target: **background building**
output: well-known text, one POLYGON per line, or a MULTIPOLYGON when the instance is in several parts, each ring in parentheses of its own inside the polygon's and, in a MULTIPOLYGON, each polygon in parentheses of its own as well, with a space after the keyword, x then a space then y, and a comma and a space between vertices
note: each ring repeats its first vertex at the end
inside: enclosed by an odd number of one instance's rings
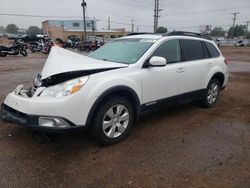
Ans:
MULTIPOLYGON (((43 33, 47 35, 51 38, 53 39, 60 38, 67 40, 69 36, 75 35, 76 36, 82 40, 83 40, 84 34, 84 27, 83 20, 45 20, 47 21, 42 22, 42 27, 43 33)), ((105 41, 110 39, 111 38, 116 38, 124 36, 128 34, 125 30, 124 28, 119 29, 101 30, 97 30, 97 27, 96 20, 86 20, 86 27, 87 35, 86 39, 89 40, 93 40, 93 38, 100 40, 104 40, 105 41)))

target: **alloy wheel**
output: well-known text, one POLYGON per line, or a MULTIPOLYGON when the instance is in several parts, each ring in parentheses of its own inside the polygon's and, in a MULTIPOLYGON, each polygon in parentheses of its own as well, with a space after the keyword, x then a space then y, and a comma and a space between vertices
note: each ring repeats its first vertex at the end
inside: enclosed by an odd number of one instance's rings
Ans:
POLYGON ((213 104, 216 100, 218 96, 219 92, 219 87, 217 83, 212 83, 209 88, 208 90, 207 99, 207 100, 209 104, 213 104))
POLYGON ((121 104, 117 104, 108 109, 104 116, 102 125, 103 131, 107 137, 112 138, 116 138, 123 134, 125 130, 126 130, 129 123, 129 118, 130 118, 128 109, 127 108, 127 107, 121 104))

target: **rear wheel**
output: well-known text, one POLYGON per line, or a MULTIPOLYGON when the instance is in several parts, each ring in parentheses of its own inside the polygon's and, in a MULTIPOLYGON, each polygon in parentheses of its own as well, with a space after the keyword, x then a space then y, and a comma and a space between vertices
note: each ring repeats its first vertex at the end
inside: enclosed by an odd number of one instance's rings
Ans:
POLYGON ((114 96, 116 97, 111 98, 101 105, 99 107, 95 114, 92 125, 91 130, 92 135, 96 138, 97 142, 105 145, 109 145, 114 144, 119 142, 127 136, 134 122, 134 111, 131 103, 125 98, 118 96, 114 96))
POLYGON ((208 108, 214 106, 214 105, 216 102, 219 96, 220 88, 220 84, 218 80, 216 79, 212 79, 209 83, 207 89, 206 88, 206 93, 203 98, 202 102, 203 106, 208 108))

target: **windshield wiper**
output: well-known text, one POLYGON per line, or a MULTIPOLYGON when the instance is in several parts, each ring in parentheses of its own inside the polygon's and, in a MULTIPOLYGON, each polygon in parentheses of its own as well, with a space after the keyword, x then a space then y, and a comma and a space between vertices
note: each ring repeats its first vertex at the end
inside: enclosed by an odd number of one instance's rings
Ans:
POLYGON ((112 61, 104 58, 105 59, 101 59, 104 61, 108 61, 116 63, 127 64, 128 66, 128 63, 116 61, 112 61))

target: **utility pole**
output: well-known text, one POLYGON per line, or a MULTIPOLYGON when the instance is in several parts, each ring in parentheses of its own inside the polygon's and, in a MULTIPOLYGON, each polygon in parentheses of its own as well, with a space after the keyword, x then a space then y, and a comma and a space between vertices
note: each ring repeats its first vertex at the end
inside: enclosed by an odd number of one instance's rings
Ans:
POLYGON ((106 29, 110 30, 110 17, 108 17, 108 28, 106 29))
POLYGON ((94 20, 92 18, 91 22, 92 34, 93 36, 95 33, 95 29, 94 20))
POLYGON ((155 0, 154 11, 154 16, 153 14, 154 20, 154 32, 156 32, 156 14, 157 4, 157 0, 155 0))
POLYGON ((248 28, 250 21, 245 21, 246 25, 246 31, 248 31, 248 28))
POLYGON ((158 27, 158 19, 160 16, 159 17, 159 12, 163 10, 161 9, 159 9, 159 0, 155 0, 154 11, 154 32, 156 32, 158 27))
POLYGON ((132 19, 131 22, 131 31, 133 34, 134 30, 134 21, 136 21, 132 19))
POLYGON ((84 39, 83 37, 84 40, 82 42, 82 46, 84 47, 86 43, 86 35, 87 37, 86 32, 86 21, 85 10, 87 5, 85 1, 86 0, 82 0, 81 6, 83 7, 83 17, 84 31, 84 39))
POLYGON ((232 39, 234 35, 234 29, 236 20, 236 16, 241 13, 237 12, 235 12, 230 14, 234 15, 233 16, 233 20, 232 33, 232 39))

